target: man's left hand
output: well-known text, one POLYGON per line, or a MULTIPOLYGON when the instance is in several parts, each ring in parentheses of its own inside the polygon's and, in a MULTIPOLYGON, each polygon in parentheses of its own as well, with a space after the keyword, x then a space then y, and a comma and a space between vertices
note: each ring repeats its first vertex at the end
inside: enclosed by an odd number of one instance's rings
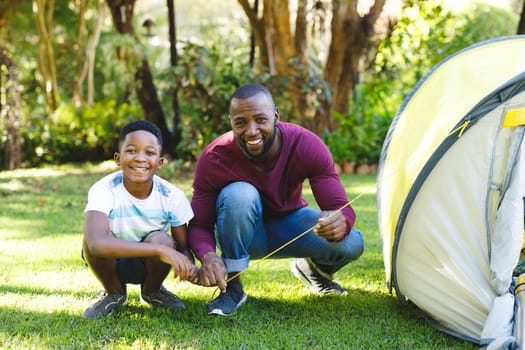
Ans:
POLYGON ((322 211, 320 214, 317 225, 315 226, 313 230, 315 234, 324 238, 331 242, 336 242, 340 241, 345 237, 347 228, 345 216, 343 214, 339 209, 335 211, 322 211))

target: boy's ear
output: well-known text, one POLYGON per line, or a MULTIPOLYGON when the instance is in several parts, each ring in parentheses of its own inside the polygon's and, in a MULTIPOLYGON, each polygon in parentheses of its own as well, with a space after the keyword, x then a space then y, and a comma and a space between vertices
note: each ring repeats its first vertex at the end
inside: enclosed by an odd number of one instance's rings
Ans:
POLYGON ((159 159, 158 169, 160 169, 164 163, 164 159, 165 158, 161 157, 159 159))
POLYGON ((116 165, 119 166, 120 166, 120 156, 119 152, 115 152, 114 155, 114 160, 116 165))

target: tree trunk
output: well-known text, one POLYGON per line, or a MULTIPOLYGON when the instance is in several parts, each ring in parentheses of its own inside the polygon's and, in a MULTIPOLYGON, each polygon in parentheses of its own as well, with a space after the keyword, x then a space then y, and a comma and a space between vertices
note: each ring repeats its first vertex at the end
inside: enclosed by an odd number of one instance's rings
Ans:
MULTIPOLYGON (((261 19, 250 6, 248 0, 238 0, 249 20, 259 53, 259 61, 262 66, 262 70, 278 77, 288 76, 292 82, 286 88, 293 107, 292 113, 298 122, 308 127, 321 136, 325 130, 334 130, 337 126, 337 121, 332 115, 334 111, 346 115, 349 111, 349 100, 359 79, 359 73, 370 49, 377 44, 375 26, 383 9, 386 0, 378 0, 371 2, 371 7, 366 15, 360 15, 357 11, 358 1, 332 0, 331 39, 322 77, 330 89, 312 96, 305 96, 301 89, 306 85, 309 72, 307 62, 308 43, 306 13, 312 1, 304 0, 297 0, 297 16, 295 22, 295 37, 290 30, 290 13, 287 0, 264 0, 261 19), (315 110, 310 107, 315 99, 320 103, 315 110)), ((326 11, 327 2, 316 1, 314 7, 326 11)), ((398 2, 403 0, 388 0, 398 2)))
POLYGON ((293 112, 296 119, 299 124, 304 125, 311 129, 311 117, 308 113, 310 103, 309 96, 303 93, 303 88, 307 83, 309 72, 309 64, 307 55, 308 45, 308 27, 307 23, 308 5, 308 0, 299 0, 298 3, 295 25, 295 31, 294 43, 296 59, 295 60, 294 72, 295 76, 289 88, 294 109, 293 112))
POLYGON ((525 2, 524 0, 522 7, 520 18, 520 20, 518 26, 517 34, 525 34, 525 2))
POLYGON ((5 129, 4 158, 4 167, 9 170, 19 168, 21 164, 21 140, 19 130, 20 93, 18 87, 18 77, 17 70, 6 48, 0 46, 0 119, 5 129))
MULTIPOLYGON (((164 142, 164 153, 167 153, 170 157, 174 157, 174 152, 173 141, 168 129, 164 113, 153 80, 148 60, 144 57, 137 69, 135 75, 137 82, 135 85, 137 96, 140 102, 146 119, 157 125, 161 130, 164 142)), ((133 36, 138 44, 140 44, 139 40, 134 31, 133 22, 134 8, 135 0, 105 0, 110 10, 115 28, 119 34, 133 36)))
MULTIPOLYGON (((250 40, 250 47, 249 64, 252 69, 254 67, 255 59, 255 52, 256 46, 255 39, 254 30, 252 27, 251 31, 250 40)), ((255 0, 254 3, 253 7, 253 11, 256 15, 258 12, 259 4, 259 0, 255 0)))
POLYGON ((84 52, 85 32, 86 23, 85 22, 85 14, 88 8, 88 0, 80 0, 79 9, 79 19, 77 31, 77 37, 76 44, 77 48, 76 67, 72 97, 72 101, 75 106, 78 107, 82 105, 83 95, 83 82, 86 76, 87 72, 83 54, 84 52))
POLYGON ((303 122, 307 106, 306 98, 302 92, 302 88, 306 81, 307 66, 305 61, 307 44, 306 29, 306 14, 307 0, 300 0, 296 23, 296 33, 298 29, 301 34, 294 36, 292 32, 288 0, 263 0, 262 17, 258 17, 257 8, 251 8, 247 0, 238 0, 249 20, 255 43, 259 50, 259 56, 261 65, 260 70, 278 77, 291 77, 290 82, 286 88, 292 107, 290 116, 282 115, 283 119, 290 118, 296 118, 299 123, 303 122))
POLYGON ((88 41, 86 45, 86 54, 87 58, 86 62, 87 72, 87 105, 91 106, 94 104, 95 92, 94 77, 96 57, 96 50, 99 40, 102 28, 103 23, 106 16, 106 9, 104 5, 104 0, 98 0, 98 7, 97 12, 98 16, 95 22, 94 27, 88 38, 88 41))
POLYGON ((46 104, 49 115, 56 110, 58 105, 58 89, 54 54, 52 24, 54 8, 54 0, 33 0, 33 10, 39 39, 38 42, 38 69, 40 74, 41 84, 43 90, 46 97, 46 104))
POLYGON ((373 39, 376 34, 374 27, 382 12, 386 0, 375 0, 367 14, 362 17, 357 10, 357 1, 350 2, 343 0, 333 0, 332 38, 324 72, 324 79, 331 88, 331 99, 322 99, 321 104, 323 108, 318 110, 316 114, 316 124, 319 128, 316 132, 321 133, 325 130, 333 131, 338 127, 337 119, 333 117, 333 111, 342 114, 348 114, 350 97, 359 81, 360 72, 367 53, 377 43, 373 39))
MULTIPOLYGON (((169 27, 170 56, 170 62, 172 71, 174 71, 177 65, 178 59, 178 55, 176 45, 176 11, 175 4, 174 0, 167 0, 168 19, 169 27)), ((181 141, 182 137, 182 127, 181 123, 178 99, 178 89, 176 83, 172 88, 172 100, 173 122, 173 148, 176 148, 181 141)))
POLYGON ((79 11, 79 25, 77 39, 78 52, 77 53, 77 64, 74 83, 72 100, 74 105, 78 107, 85 103, 90 106, 94 104, 94 70, 96 54, 96 50, 99 40, 103 22, 106 16, 104 0, 97 0, 97 16, 92 28, 87 34, 87 40, 85 32, 85 16, 88 6, 89 0, 81 0, 79 11), (84 84, 87 78, 87 96, 84 100, 84 84), (82 46, 85 41, 85 47, 82 46))

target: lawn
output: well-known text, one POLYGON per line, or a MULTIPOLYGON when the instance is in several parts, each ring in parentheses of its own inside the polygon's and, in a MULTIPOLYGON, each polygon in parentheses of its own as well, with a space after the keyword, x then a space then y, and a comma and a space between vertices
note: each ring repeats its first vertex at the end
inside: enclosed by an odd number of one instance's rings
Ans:
MULTIPOLYGON (((0 349, 293 349, 476 349, 474 345, 458 340, 432 328, 414 308, 402 306, 386 287, 375 206, 375 175, 343 175, 342 179, 358 216, 357 226, 365 236, 365 252, 362 257, 339 272, 335 277, 350 293, 345 297, 316 297, 289 272, 290 259, 255 261, 243 275, 245 290, 249 297, 248 302, 232 317, 207 316, 206 305, 218 290, 179 282, 170 276, 164 284, 186 303, 186 311, 178 313, 156 310, 140 303, 138 286, 128 286, 130 302, 126 308, 108 318, 96 320, 83 320, 81 314, 102 288, 80 258, 83 212, 88 189, 98 178, 114 169, 109 162, 97 165, 65 166, 0 172, 0 349)), ((170 179, 191 196, 191 175, 174 176, 172 172, 163 170, 161 175, 170 179)), ((303 191, 310 202, 314 203, 309 187, 303 191)))

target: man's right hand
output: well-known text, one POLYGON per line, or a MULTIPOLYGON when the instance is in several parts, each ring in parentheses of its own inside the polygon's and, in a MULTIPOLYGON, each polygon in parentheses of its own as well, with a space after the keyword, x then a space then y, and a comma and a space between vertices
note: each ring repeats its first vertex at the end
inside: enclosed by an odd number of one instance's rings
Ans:
POLYGON ((222 292, 226 292, 226 277, 227 271, 223 261, 220 257, 217 256, 215 252, 211 251, 203 256, 201 260, 201 267, 198 273, 198 284, 205 286, 217 286, 222 292))

